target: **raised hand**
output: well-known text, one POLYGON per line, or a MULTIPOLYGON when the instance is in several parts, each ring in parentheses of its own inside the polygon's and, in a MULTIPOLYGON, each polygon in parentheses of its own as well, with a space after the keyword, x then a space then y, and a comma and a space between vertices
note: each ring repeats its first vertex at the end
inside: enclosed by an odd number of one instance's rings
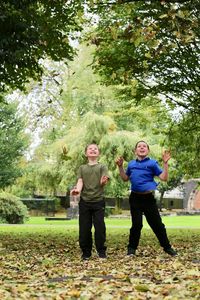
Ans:
POLYGON ((162 159, 164 163, 167 163, 170 158, 171 158, 171 154, 169 150, 164 150, 164 152, 162 154, 162 159))
POLYGON ((118 167, 122 167, 123 165, 124 160, 123 157, 120 157, 115 160, 117 161, 115 161, 118 166, 118 167))

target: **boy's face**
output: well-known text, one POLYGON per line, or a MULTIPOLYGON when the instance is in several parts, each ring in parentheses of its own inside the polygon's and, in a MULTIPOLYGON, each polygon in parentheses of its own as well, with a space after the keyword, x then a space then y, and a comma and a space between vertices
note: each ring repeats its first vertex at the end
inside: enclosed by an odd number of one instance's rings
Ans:
POLYGON ((90 146, 89 144, 86 150, 86 153, 85 153, 87 157, 98 157, 100 153, 100 152, 97 145, 95 144, 91 144, 90 146))
POLYGON ((149 150, 148 145, 144 142, 139 142, 137 145, 136 150, 135 148, 135 153, 137 157, 142 158, 144 158, 149 154, 149 150))

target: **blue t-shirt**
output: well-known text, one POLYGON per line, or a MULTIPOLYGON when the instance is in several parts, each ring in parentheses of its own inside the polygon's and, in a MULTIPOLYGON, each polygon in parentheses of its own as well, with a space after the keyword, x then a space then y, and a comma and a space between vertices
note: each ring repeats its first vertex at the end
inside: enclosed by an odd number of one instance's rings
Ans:
POLYGON ((153 190, 155 190, 158 184, 158 183, 154 181, 154 176, 159 176, 163 171, 159 166, 157 161, 148 157, 144 158, 146 159, 140 160, 136 159, 129 162, 127 167, 126 174, 129 178, 131 182, 131 191, 139 192, 143 192, 153 190))

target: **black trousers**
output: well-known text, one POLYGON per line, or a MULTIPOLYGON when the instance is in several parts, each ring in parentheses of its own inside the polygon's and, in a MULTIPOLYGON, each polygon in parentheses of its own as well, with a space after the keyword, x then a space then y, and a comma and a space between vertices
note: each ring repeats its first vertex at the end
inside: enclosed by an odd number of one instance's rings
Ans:
POLYGON ((90 256, 91 254, 93 241, 92 240, 92 225, 94 225, 95 231, 94 236, 95 240, 95 244, 97 252, 101 253, 106 251, 105 240, 106 242, 106 229, 104 220, 105 210, 105 201, 103 200, 96 202, 87 202, 81 199, 79 203, 79 241, 80 247, 83 253, 90 256))
POLYGON ((132 226, 130 230, 129 241, 128 247, 132 248, 137 249, 143 225, 143 214, 144 214, 148 223, 152 229, 156 236, 161 246, 165 249, 171 248, 167 235, 165 226, 162 222, 158 209, 155 198, 153 193, 145 194, 139 194, 131 192, 129 199, 131 215, 132 219, 132 226))

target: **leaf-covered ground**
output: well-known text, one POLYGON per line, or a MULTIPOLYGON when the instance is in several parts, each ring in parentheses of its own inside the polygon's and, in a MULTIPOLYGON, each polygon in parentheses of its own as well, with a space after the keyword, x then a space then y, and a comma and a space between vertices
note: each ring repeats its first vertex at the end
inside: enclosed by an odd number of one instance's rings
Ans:
POLYGON ((81 261, 78 240, 78 229, 53 230, 49 228, 35 230, 31 227, 24 232, 16 231, 0 231, 0 299, 37 299, 41 300, 54 299, 58 300, 69 299, 88 299, 95 300, 101 299, 105 300, 112 299, 132 299, 136 300, 151 299, 200 299, 200 229, 167 230, 170 240, 179 253, 178 257, 171 257, 163 252, 151 230, 143 230, 140 245, 136 256, 132 258, 126 256, 126 246, 128 238, 128 229, 114 230, 109 229, 107 235, 108 259, 99 259, 94 250, 92 258, 88 261, 81 261))

